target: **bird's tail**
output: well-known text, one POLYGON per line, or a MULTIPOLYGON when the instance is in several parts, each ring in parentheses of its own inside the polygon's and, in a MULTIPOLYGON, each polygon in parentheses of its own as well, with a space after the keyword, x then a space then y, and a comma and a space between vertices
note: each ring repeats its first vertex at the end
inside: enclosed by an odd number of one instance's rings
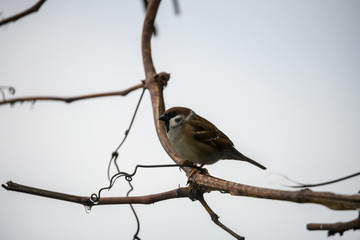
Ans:
POLYGON ((249 158, 242 154, 242 157, 244 158, 238 160, 242 160, 250 163, 264 170, 266 170, 266 167, 255 161, 249 158))
POLYGON ((266 170, 266 167, 255 161, 250 158, 249 158, 238 151, 234 148, 233 148, 231 152, 228 152, 228 158, 226 159, 234 159, 248 162, 264 170, 266 170))

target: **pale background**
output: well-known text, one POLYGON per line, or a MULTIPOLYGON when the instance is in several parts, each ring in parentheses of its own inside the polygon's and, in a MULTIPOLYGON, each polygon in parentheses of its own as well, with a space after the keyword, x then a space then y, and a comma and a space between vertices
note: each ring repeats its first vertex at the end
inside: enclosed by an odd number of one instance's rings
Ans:
MULTIPOLYGON (((188 106, 213 122, 231 138, 240 151, 268 167, 266 172, 249 164, 233 161, 224 161, 207 167, 212 175, 236 182, 265 187, 289 189, 280 185, 290 183, 274 173, 281 173, 295 180, 307 183, 317 183, 359 172, 360 139, 360 1, 339 0, 263 1, 196 1, 182 0, 180 4, 182 15, 174 16, 171 1, 162 1, 157 19, 158 37, 152 40, 154 62, 157 70, 171 73, 171 79, 165 93, 166 106, 188 106)), ((16 87, 16 97, 39 95, 72 96, 125 89, 140 82, 144 77, 140 44, 144 11, 140 1, 49 1, 37 13, 0 29, 0 84, 16 87)), ((89 100, 70 104, 51 102, 26 103, 0 107, 0 183, 10 180, 23 184, 71 194, 88 196, 107 184, 107 166, 111 153, 120 142, 129 123, 140 92, 136 91, 126 97, 115 97, 89 100)), ((89 215, 81 205, 7 191, 0 189, 0 239, 131 239, 137 226, 128 205, 94 207, 89 215)), ((358 216, 356 211, 341 212, 333 211, 319 205, 291 203, 231 196, 214 192, 205 197, 227 226, 248 239, 328 239, 325 232, 310 232, 306 230, 306 223, 348 221, 358 216)), ((214 224, 200 204, 187 199, 176 199, 149 205, 135 205, 141 221, 140 238, 145 239, 234 239, 214 224)), ((132 130, 120 153, 119 163, 123 171, 132 172, 135 164, 168 164, 172 162, 160 145, 155 132, 149 95, 146 92, 132 130)), ((174 168, 157 170, 140 170, 133 180, 135 189, 132 195, 141 195, 170 190, 186 184, 185 174, 174 168)), ((355 195, 360 189, 359 177, 347 181, 314 189, 355 195)), ((32 5, 36 1, 0 0, 0 9, 3 19, 32 5)), ((124 196, 128 189, 127 184, 120 180, 113 190, 103 196, 124 196)), ((329 239, 360 240, 360 232, 349 231, 341 238, 337 235, 329 239)))

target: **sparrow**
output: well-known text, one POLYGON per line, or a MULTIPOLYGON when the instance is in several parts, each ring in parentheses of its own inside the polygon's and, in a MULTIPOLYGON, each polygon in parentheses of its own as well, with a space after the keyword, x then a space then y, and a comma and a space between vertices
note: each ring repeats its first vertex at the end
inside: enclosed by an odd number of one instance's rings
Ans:
POLYGON ((236 150, 232 141, 212 123, 204 118, 198 115, 191 109, 183 107, 174 107, 167 110, 159 119, 159 120, 164 122, 168 139, 173 148, 182 159, 187 160, 196 164, 200 164, 201 169, 206 164, 212 164, 220 160, 230 159, 244 161, 248 162, 264 170, 267 168, 236 150))

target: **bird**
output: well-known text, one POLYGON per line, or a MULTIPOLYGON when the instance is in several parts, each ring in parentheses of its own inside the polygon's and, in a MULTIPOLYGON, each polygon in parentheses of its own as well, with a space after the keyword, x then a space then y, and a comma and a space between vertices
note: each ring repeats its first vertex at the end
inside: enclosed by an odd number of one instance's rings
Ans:
POLYGON ((159 120, 164 122, 167 136, 172 147, 181 158, 196 164, 200 164, 200 169, 205 165, 212 164, 220 160, 233 159, 248 162, 264 170, 266 169, 266 167, 239 152, 234 146, 233 142, 221 131, 216 126, 206 119, 197 114, 191 109, 184 107, 172 107, 164 112, 159 118, 159 120))

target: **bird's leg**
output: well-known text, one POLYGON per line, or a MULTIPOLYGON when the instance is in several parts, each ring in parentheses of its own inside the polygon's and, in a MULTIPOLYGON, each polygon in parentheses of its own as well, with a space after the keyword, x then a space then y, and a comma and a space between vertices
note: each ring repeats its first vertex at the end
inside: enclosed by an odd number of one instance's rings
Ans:
POLYGON ((201 171, 200 169, 200 173, 205 175, 209 175, 209 173, 207 169, 202 167, 206 164, 204 163, 200 165, 201 171))
MULTIPOLYGON (((195 169, 190 170, 188 178, 188 183, 192 181, 191 180, 194 174, 198 172, 199 170, 201 174, 209 175, 208 170, 205 168, 202 167, 206 164, 204 163, 202 164, 198 167, 194 168, 195 169)), ((197 166, 196 163, 195 166, 197 166)))
POLYGON ((196 168, 193 168, 193 169, 189 171, 188 182, 191 181, 191 180, 193 176, 196 172, 200 171, 202 171, 196 168))

